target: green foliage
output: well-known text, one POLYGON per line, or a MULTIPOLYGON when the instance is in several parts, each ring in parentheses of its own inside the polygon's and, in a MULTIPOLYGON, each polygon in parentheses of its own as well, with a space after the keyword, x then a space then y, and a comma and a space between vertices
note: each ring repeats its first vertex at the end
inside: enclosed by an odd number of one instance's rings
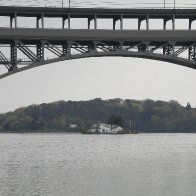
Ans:
POLYGON ((70 125, 76 125, 84 130, 91 125, 97 122, 108 122, 111 124, 116 124, 120 126, 124 126, 125 129, 129 129, 129 122, 132 121, 132 129, 148 132, 196 132, 196 109, 191 107, 192 106, 188 103, 186 107, 182 107, 178 102, 174 101, 166 102, 162 101, 144 100, 145 101, 115 99, 105 100, 98 98, 90 101, 67 101, 69 102, 61 101, 48 104, 34 105, 27 107, 20 108, 12 112, 4 114, 0 114, 0 132, 13 131, 34 132, 41 131, 45 132, 50 131, 79 131, 79 129, 72 129, 70 125))
POLYGON ((109 123, 111 125, 115 125, 123 127, 124 122, 123 121, 122 117, 113 115, 111 116, 110 116, 107 123, 109 123))
POLYGON ((188 102, 186 106, 186 110, 189 111, 192 109, 190 103, 188 102))

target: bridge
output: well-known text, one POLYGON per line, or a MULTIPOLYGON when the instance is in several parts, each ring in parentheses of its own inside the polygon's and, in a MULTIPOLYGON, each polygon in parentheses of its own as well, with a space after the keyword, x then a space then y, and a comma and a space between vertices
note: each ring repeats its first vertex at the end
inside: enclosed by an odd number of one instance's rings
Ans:
POLYGON ((144 9, 90 8, 57 8, 35 7, 0 6, 0 18, 9 19, 9 26, 4 27, 0 26, 0 79, 19 72, 43 65, 66 60, 93 57, 114 56, 143 58, 168 62, 196 69, 196 30, 192 29, 192 24, 196 19, 196 9, 144 9), (50 19, 55 18, 59 20, 61 24, 61 28, 51 28, 45 27, 45 18, 50 19), (18 26, 18 18, 22 18, 29 19, 29 23, 32 23, 30 19, 35 19, 35 25, 30 28, 18 26), (112 22, 112 29, 100 29, 98 25, 98 21, 104 22, 104 19, 110 19, 112 22), (124 28, 124 20, 133 19, 137 21, 137 29, 132 29, 131 24, 129 30, 124 28), (177 19, 185 19, 187 22, 187 29, 177 30, 175 25, 177 19), (150 22, 155 19, 162 21, 162 28, 157 30, 150 29, 150 22), (83 28, 73 29, 72 24, 73 19, 85 19, 82 24, 83 28), (168 23, 171 23, 171 29, 168 29, 168 23), (143 24, 146 28, 141 28, 143 24))

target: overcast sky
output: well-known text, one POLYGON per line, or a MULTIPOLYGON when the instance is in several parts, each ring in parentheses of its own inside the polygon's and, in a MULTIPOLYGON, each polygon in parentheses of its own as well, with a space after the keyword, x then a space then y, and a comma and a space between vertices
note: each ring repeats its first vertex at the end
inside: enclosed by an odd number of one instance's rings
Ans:
POLYGON ((66 61, 43 66, 16 74, 0 80, 0 87, 1 91, 0 96, 0 112, 4 112, 11 111, 19 107, 34 104, 47 103, 60 100, 87 100, 99 97, 103 99, 119 98, 128 99, 137 99, 142 100, 146 99, 163 100, 167 101, 172 100, 176 100, 185 106, 189 101, 194 108, 196 105, 196 70, 164 62, 136 58, 108 57, 102 57, 100 58, 94 58, 75 60, 66 61))

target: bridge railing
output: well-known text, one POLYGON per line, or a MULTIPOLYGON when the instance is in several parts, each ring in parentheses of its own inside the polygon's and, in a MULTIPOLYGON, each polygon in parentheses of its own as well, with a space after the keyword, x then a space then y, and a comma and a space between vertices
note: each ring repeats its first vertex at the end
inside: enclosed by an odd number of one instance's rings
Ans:
POLYGON ((1 0, 0 2, 0 6, 17 6, 42 7, 65 8, 71 7, 72 8, 122 8, 143 9, 164 9, 162 8, 169 9, 191 9, 195 8, 196 10, 196 3, 194 3, 190 0, 186 0, 186 3, 180 3, 176 1, 171 1, 169 2, 161 0, 157 2, 152 2, 152 0, 143 2, 139 2, 135 0, 129 1, 125 0, 120 2, 115 0, 111 1, 102 0, 98 1, 78 0, 33 0, 29 1, 25 0, 1 0))

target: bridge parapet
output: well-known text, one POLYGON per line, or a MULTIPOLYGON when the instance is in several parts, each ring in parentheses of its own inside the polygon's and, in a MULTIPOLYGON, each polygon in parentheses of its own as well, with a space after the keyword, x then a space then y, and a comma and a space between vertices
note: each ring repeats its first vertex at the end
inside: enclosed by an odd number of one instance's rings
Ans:
POLYGON ((70 29, 72 25, 72 19, 86 19, 86 24, 83 24, 83 28, 88 29, 92 28, 93 29, 98 29, 98 19, 111 19, 113 24, 113 29, 123 29, 124 20, 129 19, 136 19, 138 22, 138 30, 140 30, 142 22, 145 21, 147 30, 149 29, 150 19, 159 19, 163 21, 163 29, 166 30, 167 28, 167 24, 170 20, 172 23, 172 29, 175 30, 175 21, 179 19, 188 19, 187 29, 191 30, 192 22, 196 20, 196 14, 195 9, 123 9, 89 8, 58 8, 36 7, 18 7, 0 6, 0 16, 8 17, 10 21, 9 28, 18 28, 18 18, 21 17, 31 18, 35 18, 35 22, 34 27, 37 28, 45 28, 45 18, 59 18, 62 24, 60 28, 65 28, 70 29), (117 28, 116 22, 120 22, 119 28, 117 28), (93 23, 93 25, 90 24, 93 23))

